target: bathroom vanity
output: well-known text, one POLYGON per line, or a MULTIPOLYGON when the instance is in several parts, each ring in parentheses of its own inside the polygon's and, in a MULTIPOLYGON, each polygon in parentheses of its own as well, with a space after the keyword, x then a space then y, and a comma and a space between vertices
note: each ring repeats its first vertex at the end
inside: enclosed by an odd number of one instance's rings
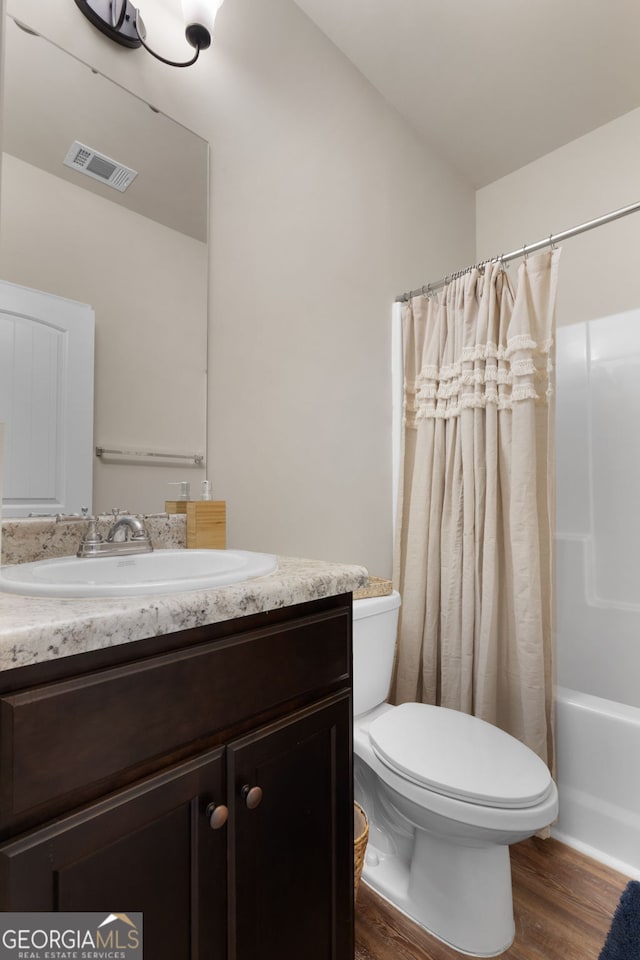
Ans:
POLYGON ((18 911, 143 911, 145 956, 153 960, 351 960, 353 953, 353 837, 351 755, 351 591, 367 580, 363 568, 281 560, 277 573, 230 587, 136 600, 56 601, 0 595, 0 854, 0 909, 18 911))

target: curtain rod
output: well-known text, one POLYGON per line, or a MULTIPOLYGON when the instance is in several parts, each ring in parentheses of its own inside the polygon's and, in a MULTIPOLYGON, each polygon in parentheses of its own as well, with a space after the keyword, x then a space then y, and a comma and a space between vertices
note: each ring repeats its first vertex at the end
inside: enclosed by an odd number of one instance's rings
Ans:
POLYGON ((394 302, 405 302, 413 297, 421 295, 427 295, 441 288, 453 279, 461 276, 475 267, 480 267, 487 263, 500 262, 504 263, 529 254, 610 222, 636 212, 640 211, 640 201, 619 209, 544 239, 531 244, 526 244, 514 251, 481 262, 449 275, 435 283, 430 283, 418 289, 397 296, 394 302))

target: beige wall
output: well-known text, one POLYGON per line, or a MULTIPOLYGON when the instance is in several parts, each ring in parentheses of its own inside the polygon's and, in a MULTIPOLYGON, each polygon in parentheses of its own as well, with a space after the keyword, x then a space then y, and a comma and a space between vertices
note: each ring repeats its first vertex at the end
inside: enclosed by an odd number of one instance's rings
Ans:
MULTIPOLYGON (((394 295, 453 269, 473 257, 474 193, 420 143, 411 130, 290 0, 228 0, 219 13, 214 46, 196 67, 181 71, 162 66, 143 53, 121 50, 99 35, 71 3, 50 5, 37 0, 8 0, 7 9, 207 138, 212 144, 210 351, 209 362, 209 472, 216 496, 228 500, 229 545, 290 554, 366 563, 374 574, 391 572, 390 310, 394 295)), ((180 56, 178 2, 165 0, 143 9, 149 39, 170 56, 180 56)))
MULTIPOLYGON (((477 196, 477 255, 479 259, 515 249, 640 200, 640 108, 605 125, 478 191, 477 196)), ((637 307, 640 303, 640 272, 637 267, 640 247, 640 214, 633 215, 564 241, 561 261, 557 318, 559 325, 597 318, 637 307)))
POLYGON ((229 536, 241 546, 363 563, 375 574, 389 574, 392 566, 390 316, 394 296, 467 257, 472 250, 473 192, 423 148, 401 119, 291 2, 252 4, 229 0, 224 35, 224 80, 213 143, 214 187, 210 428, 213 485, 229 500, 229 536))

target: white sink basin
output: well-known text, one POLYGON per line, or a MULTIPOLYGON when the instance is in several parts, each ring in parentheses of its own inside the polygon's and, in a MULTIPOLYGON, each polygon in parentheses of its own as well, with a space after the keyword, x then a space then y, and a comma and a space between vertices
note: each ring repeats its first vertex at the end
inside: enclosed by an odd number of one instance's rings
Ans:
POLYGON ((116 597, 171 593, 186 590, 206 589, 238 582, 272 573, 277 567, 276 556, 239 550, 186 550, 158 550, 147 554, 90 558, 68 557, 0 567, 0 591, 35 596, 66 598, 116 597))

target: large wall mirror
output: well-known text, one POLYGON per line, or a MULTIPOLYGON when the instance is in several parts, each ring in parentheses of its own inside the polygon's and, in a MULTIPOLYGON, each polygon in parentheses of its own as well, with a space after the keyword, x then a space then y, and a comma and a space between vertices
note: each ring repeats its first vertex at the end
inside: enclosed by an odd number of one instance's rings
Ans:
POLYGON ((0 279, 91 305, 95 313, 94 446, 105 453, 93 459, 93 510, 103 512, 117 506, 138 512, 158 512, 171 492, 168 481, 190 480, 194 485, 205 476, 209 151, 207 142, 41 36, 30 33, 7 16, 3 92, 3 159, 0 204, 0 279), (124 193, 63 163, 75 141, 138 172, 124 193))

